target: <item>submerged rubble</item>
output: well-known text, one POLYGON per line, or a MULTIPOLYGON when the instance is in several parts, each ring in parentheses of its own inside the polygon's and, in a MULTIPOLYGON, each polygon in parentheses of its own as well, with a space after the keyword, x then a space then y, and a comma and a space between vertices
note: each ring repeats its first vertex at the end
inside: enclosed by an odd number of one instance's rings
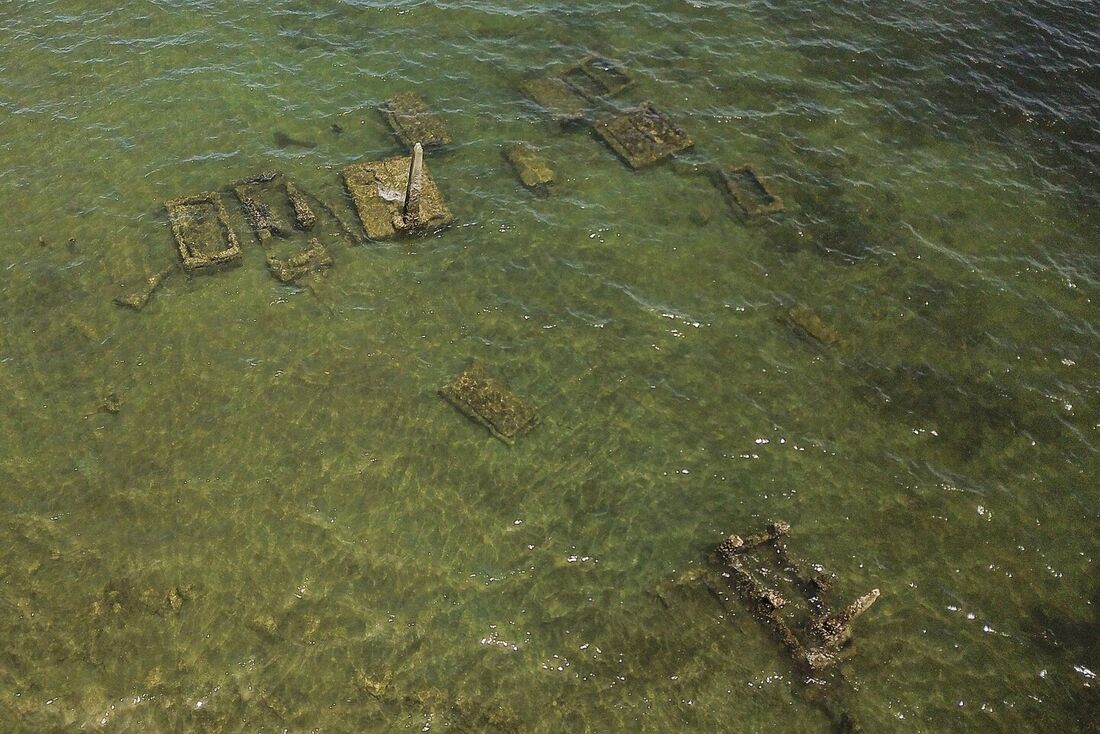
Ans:
POLYGON ((138 311, 142 310, 148 303, 156 289, 176 270, 172 267, 161 271, 147 278, 144 285, 140 288, 123 296, 116 297, 113 302, 118 305, 138 311))
POLYGON ((775 194, 758 173, 755 165, 747 164, 729 166, 719 171, 719 180, 731 202, 738 212, 749 217, 759 217, 771 215, 784 210, 784 204, 781 198, 775 194))
POLYGON ((532 145, 520 142, 504 146, 503 152, 505 157, 514 169, 524 186, 531 190, 542 191, 555 181, 555 173, 548 160, 532 145))
POLYGON ((444 203, 441 193, 425 165, 421 163, 419 171, 414 170, 417 160, 414 143, 414 155, 353 164, 346 167, 341 172, 346 188, 352 199, 364 229, 371 240, 387 240, 409 230, 430 231, 449 225, 455 219, 444 203))
POLYGON ((289 235, 291 226, 301 231, 308 231, 316 225, 317 218, 294 181, 279 171, 265 171, 236 183, 233 189, 246 214, 253 231, 263 244, 274 235, 289 235))
POLYGON ((235 264, 241 260, 242 252, 236 234, 229 223, 227 213, 219 195, 212 192, 205 192, 196 195, 174 199, 165 203, 183 267, 189 273, 235 264))
POLYGON ((600 137, 634 169, 648 167, 666 159, 675 153, 693 147, 694 141, 683 129, 675 125, 667 115, 659 110, 649 101, 629 112, 595 123, 593 127, 596 133, 600 137))
POLYGON ((316 238, 310 238, 308 248, 285 259, 268 257, 267 262, 269 268, 272 273, 281 283, 293 283, 305 275, 318 272, 333 265, 334 261, 325 246, 316 238))
POLYGON ((851 625, 879 599, 879 589, 872 589, 838 612, 829 605, 828 596, 834 578, 815 565, 813 574, 808 573, 790 557, 785 540, 790 531, 790 524, 777 520, 764 530, 746 538, 733 534, 717 547, 717 557, 731 585, 762 620, 767 623, 798 664, 813 675, 835 663, 839 652, 852 638, 851 625))
POLYGON ((396 95, 387 100, 384 106, 384 115, 393 132, 410 151, 417 142, 427 147, 449 145, 452 139, 441 118, 431 110, 419 95, 411 91, 396 95))
POLYGON ((439 394, 466 416, 485 427, 495 436, 509 445, 513 444, 516 438, 537 424, 538 419, 535 409, 515 396, 508 388, 478 363, 474 363, 441 389, 439 394))

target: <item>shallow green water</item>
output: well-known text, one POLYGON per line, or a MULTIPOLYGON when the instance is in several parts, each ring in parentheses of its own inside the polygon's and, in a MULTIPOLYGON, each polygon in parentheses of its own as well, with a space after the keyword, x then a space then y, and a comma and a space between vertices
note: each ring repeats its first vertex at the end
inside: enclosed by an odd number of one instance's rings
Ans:
POLYGON ((881 7, 857 2, 377 3, 323 2, 150 3, 16 2, 0 8, 0 205, 6 226, 0 244, 0 716, 5 731, 831 731, 839 711, 850 711, 870 731, 1087 731, 1097 715, 1098 317, 1097 187, 1096 37, 1087 3, 881 7), (404 89, 417 89, 445 118, 457 143, 427 161, 458 221, 434 237, 333 248, 336 266, 313 290, 279 285, 238 216, 244 265, 209 277, 172 276, 141 314, 110 303, 176 258, 162 202, 278 166, 350 218, 337 170, 400 151, 376 108, 404 89), (739 602, 721 603, 694 574, 725 535, 752 532, 774 517, 793 523, 792 550, 837 572, 841 600, 878 586, 884 597, 859 624, 852 652, 824 682, 807 682, 739 602), (618 103, 651 99, 692 133, 697 148, 667 165, 634 174, 584 128, 561 130, 521 96, 518 84, 594 50, 622 61, 637 81, 618 103), (542 424, 510 448, 459 415, 435 391, 476 358, 541 407, 542 424), (789 211, 760 227, 740 224, 702 170, 745 160, 770 174, 789 211), (501 144, 522 139, 542 147, 561 179, 545 199, 523 190, 499 154, 501 144), (795 303, 808 303, 844 337, 827 350, 798 337, 783 316, 795 303), (277 147, 277 131, 317 146, 277 147))

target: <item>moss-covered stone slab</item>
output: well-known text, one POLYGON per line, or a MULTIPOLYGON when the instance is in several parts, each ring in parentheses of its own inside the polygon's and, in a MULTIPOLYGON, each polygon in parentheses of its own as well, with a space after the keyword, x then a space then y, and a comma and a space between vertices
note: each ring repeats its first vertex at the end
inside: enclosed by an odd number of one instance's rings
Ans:
POLYGON ((750 217, 768 216, 784 210, 784 204, 781 198, 773 192, 752 164, 731 165, 719 171, 720 182, 738 212, 750 217))
POLYGON ((879 589, 873 589, 838 611, 831 606, 829 596, 835 578, 822 570, 819 564, 808 565, 797 562, 790 555, 786 542, 791 529, 789 524, 779 521, 767 526, 766 530, 747 537, 731 535, 717 547, 718 560, 730 584, 762 622, 769 626, 797 663, 812 675, 835 663, 841 648, 852 639, 852 623, 880 598, 879 589))
POLYGON ((631 86, 632 80, 621 66, 606 58, 595 54, 589 54, 561 73, 560 78, 578 94, 591 101, 596 101, 602 98, 616 95, 631 86))
POLYGON ((812 340, 825 346, 833 346, 840 342, 840 335, 830 326, 810 307, 804 304, 798 304, 789 310, 787 316, 788 320, 796 329, 799 333, 812 340))
POLYGON ((419 95, 412 91, 399 94, 386 101, 383 110, 385 118, 395 134, 410 151, 418 141, 425 147, 447 145, 451 143, 452 139, 441 118, 431 110, 419 95))
POLYGON ((233 189, 245 212, 254 233, 263 243, 275 235, 289 236, 293 228, 300 231, 310 231, 318 221, 316 215, 294 181, 280 171, 265 171, 237 182, 233 189))
POLYGON ((458 375, 452 382, 440 389, 440 395, 470 419, 484 426, 496 437, 509 445, 513 444, 516 438, 537 424, 538 418, 534 408, 514 395, 507 386, 492 375, 479 364, 475 363, 458 375))
POLYGON ((554 76, 547 76, 526 81, 520 86, 525 94, 550 113, 555 120, 565 123, 582 121, 587 115, 587 101, 579 95, 561 78, 554 76))
POLYGON ((242 253, 238 239, 228 220, 227 213, 219 195, 213 192, 205 192, 196 195, 174 199, 165 203, 183 267, 188 272, 210 270, 239 263, 242 253))
MULTIPOLYGON (((383 160, 358 163, 345 167, 341 173, 346 188, 352 199, 364 229, 371 240, 379 241, 393 238, 410 230, 400 227, 413 157, 400 156, 383 160)), ((422 232, 436 230, 451 223, 455 219, 444 203, 442 194, 424 164, 422 169, 419 199, 419 214, 417 226, 413 231, 422 232)))
POLYGON ((308 248, 286 258, 267 257, 267 264, 275 278, 284 283, 293 283, 307 274, 319 272, 333 265, 334 261, 327 249, 318 238, 310 238, 308 248))
POLYGON ((675 153, 693 147, 694 141, 683 129, 674 124, 670 118, 647 101, 637 108, 621 115, 594 123, 595 133, 600 137, 634 169, 641 169, 661 162, 675 153))
POLYGON ((540 192, 555 181, 555 172, 546 158, 533 146, 527 143, 520 142, 504 146, 503 151, 504 156, 511 165, 525 187, 540 192))

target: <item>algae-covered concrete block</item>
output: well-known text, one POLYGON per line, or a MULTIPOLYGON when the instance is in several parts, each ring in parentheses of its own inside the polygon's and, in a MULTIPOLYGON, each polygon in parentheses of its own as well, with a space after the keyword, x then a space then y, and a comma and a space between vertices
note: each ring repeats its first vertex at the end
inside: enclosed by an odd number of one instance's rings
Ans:
POLYGON ((616 95, 630 86, 632 81, 623 68, 612 61, 596 54, 589 54, 561 74, 560 78, 579 94, 587 99, 594 101, 604 97, 616 95))
MULTIPOLYGON (((404 205, 413 160, 413 156, 400 156, 389 159, 352 164, 342 169, 342 177, 368 237, 373 240, 391 239, 406 230, 399 225, 404 218, 404 205)), ((455 219, 444 203, 441 193, 424 164, 421 174, 417 231, 431 231, 450 224, 455 219)))
POLYGON ((533 190, 539 190, 543 189, 555 181, 555 173, 549 162, 534 146, 523 142, 506 145, 502 153, 515 170, 524 186, 533 190))
POLYGON ((234 186, 234 192, 241 204, 257 237, 264 242, 274 235, 289 235, 291 226, 303 232, 312 229, 318 219, 292 179, 278 171, 265 171, 237 182, 234 186))
POLYGON ((637 108, 621 115, 594 124, 594 131, 634 169, 640 169, 662 161, 675 153, 693 147, 694 141, 684 130, 674 124, 667 115, 647 101, 637 108))
POLYGON ((267 264, 273 275, 280 281, 284 283, 291 283, 312 272, 317 272, 332 265, 334 261, 326 248, 317 238, 310 238, 308 247, 304 250, 284 259, 268 257, 267 264))
POLYGON ((440 389, 439 394, 466 416, 485 427, 496 437, 508 444, 512 444, 517 437, 535 425, 538 419, 535 409, 515 396, 508 388, 480 365, 475 363, 456 377, 452 382, 440 389))
POLYGON ((395 134, 407 148, 412 149, 415 143, 419 142, 426 147, 451 144, 452 139, 441 118, 430 110, 422 98, 414 92, 404 92, 387 100, 384 107, 384 113, 387 121, 395 134))
POLYGON ((746 215, 752 217, 766 216, 783 211, 784 207, 782 199, 771 190, 752 164, 745 164, 731 166, 721 170, 718 177, 735 207, 746 215))
POLYGON ((840 342, 840 335, 831 327, 809 306, 802 304, 798 304, 790 309, 788 313, 788 321, 799 330, 799 332, 826 346, 831 346, 840 342))
POLYGON ((183 266, 187 272, 210 269, 239 262, 242 254, 238 238, 229 223, 226 211, 219 195, 211 191, 195 195, 174 199, 165 203, 183 266))
POLYGON ((548 76, 529 80, 523 83, 521 87, 525 94, 549 112, 557 120, 561 122, 575 122, 585 119, 587 108, 586 100, 580 96, 561 78, 553 76, 548 76))

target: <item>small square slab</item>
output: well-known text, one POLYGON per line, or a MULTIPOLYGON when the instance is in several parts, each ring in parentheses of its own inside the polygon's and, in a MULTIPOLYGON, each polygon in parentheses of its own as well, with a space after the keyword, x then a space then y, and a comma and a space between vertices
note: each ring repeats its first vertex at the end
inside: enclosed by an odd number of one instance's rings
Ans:
POLYGON ((513 444, 516 438, 537 424, 538 418, 535 409, 519 399, 501 382, 476 362, 456 377, 452 382, 440 389, 439 394, 466 416, 485 427, 495 436, 509 445, 513 444))
POLYGON ((414 92, 405 92, 388 99, 385 104, 384 113, 387 121, 395 134, 408 149, 412 150, 415 143, 420 142, 425 148, 450 144, 452 139, 441 118, 430 110, 422 98, 414 92))
POLYGON ((730 166, 720 171, 720 179, 734 206, 741 212, 750 217, 766 216, 783 211, 784 207, 782 199, 771 190, 752 164, 730 166))
POLYGON ((677 152, 692 147, 695 143, 684 130, 675 125, 667 115, 647 102, 633 110, 608 120, 597 122, 594 126, 594 131, 634 169, 640 169, 662 161, 677 152))
POLYGON ((582 121, 586 116, 587 104, 584 98, 580 96, 561 78, 554 76, 549 76, 526 81, 520 86, 525 94, 549 112, 557 120, 564 123, 582 121))
POLYGON ((540 154, 534 146, 523 142, 506 145, 503 150, 504 155, 515 170, 524 186, 533 190, 543 190, 555 181, 555 173, 548 160, 540 154))
POLYGON ((596 54, 589 54, 565 71, 560 76, 572 89, 585 98, 594 101, 604 97, 616 95, 630 86, 633 82, 624 69, 612 61, 596 54))
POLYGON ((242 254, 238 238, 229 223, 227 213, 219 195, 212 192, 205 192, 196 195, 174 199, 165 203, 183 267, 188 272, 211 269, 239 262, 242 254))
MULTIPOLYGON (((369 238, 373 240, 384 240, 393 238, 403 232, 395 226, 394 221, 402 212, 412 156, 401 156, 388 159, 353 164, 344 168, 341 173, 347 190, 351 196, 360 219, 369 238)), ((450 224, 455 219, 444 203, 441 193, 431 176, 425 162, 422 172, 422 185, 420 199, 420 223, 416 231, 431 231, 450 224)))

